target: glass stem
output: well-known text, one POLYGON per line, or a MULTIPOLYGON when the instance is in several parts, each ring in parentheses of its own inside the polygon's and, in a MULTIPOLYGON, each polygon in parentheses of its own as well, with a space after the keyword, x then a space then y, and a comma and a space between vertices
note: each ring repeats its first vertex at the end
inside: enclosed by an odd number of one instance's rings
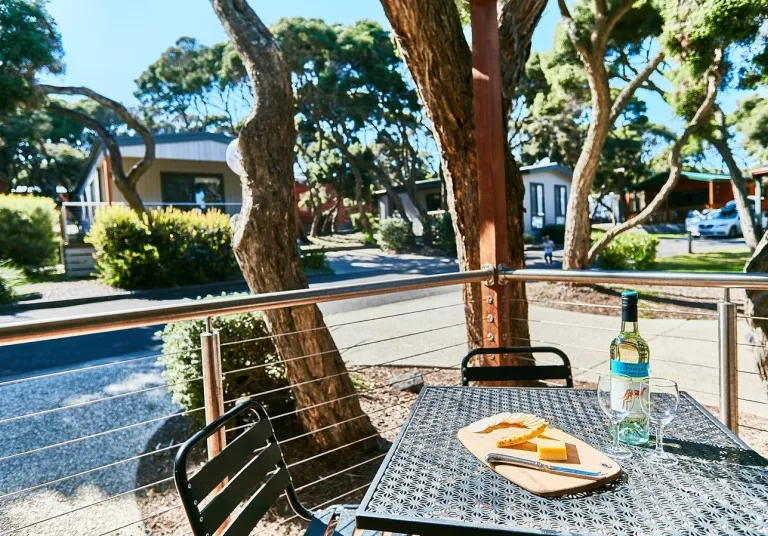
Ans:
POLYGON ((615 430, 616 430, 614 442, 614 448, 617 453, 620 449, 620 429, 621 421, 617 421, 616 423, 615 421, 615 430))
POLYGON ((663 427, 662 423, 657 425, 656 444, 656 453, 660 455, 664 454, 663 437, 663 427))

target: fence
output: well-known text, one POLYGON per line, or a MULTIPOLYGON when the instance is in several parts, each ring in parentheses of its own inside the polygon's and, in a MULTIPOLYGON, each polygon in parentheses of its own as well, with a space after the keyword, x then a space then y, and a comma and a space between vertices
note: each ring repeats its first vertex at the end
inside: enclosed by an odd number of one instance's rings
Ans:
MULTIPOLYGON (((159 534, 170 533, 172 524, 184 522, 171 485, 170 464, 179 442, 189 435, 185 417, 205 414, 208 420, 238 401, 225 395, 229 382, 269 365, 258 360, 234 369, 221 364, 222 353, 260 340, 304 336, 307 330, 251 338, 221 339, 209 319, 200 341, 189 350, 200 353, 204 364, 202 373, 174 383, 160 378, 154 354, 0 382, 0 398, 6 402, 0 416, 0 434, 6 439, 0 453, 0 491, 0 534, 143 534, 142 527, 151 526, 159 534), (170 402, 166 393, 181 384, 206 385, 207 403, 180 407, 170 402), (171 424, 181 428, 168 437, 162 435, 171 424), (137 509, 135 495, 144 506, 137 509)), ((468 345, 480 342, 467 340, 460 292, 456 289, 423 299, 387 303, 364 309, 352 302, 351 310, 327 316, 327 323, 351 376, 365 414, 312 430, 297 425, 300 413, 322 408, 341 399, 320 400, 308 407, 282 407, 270 412, 300 496, 309 507, 354 499, 364 490, 385 453, 374 444, 379 436, 389 441, 397 433, 414 397, 390 386, 393 367, 419 368, 425 383, 459 384, 459 363, 468 345), (311 436, 362 417, 370 418, 377 433, 320 452, 308 450, 311 436)), ((720 404, 723 420, 738 431, 740 406, 763 416, 768 405, 758 371, 737 356, 751 345, 736 337, 740 322, 745 322, 732 295, 726 290, 711 308, 695 314, 704 327, 703 333, 684 331, 684 320, 655 320, 656 315, 685 319, 690 314, 658 306, 644 317, 643 331, 651 340, 654 374, 676 377, 683 388, 707 404, 720 404), (673 342, 685 352, 665 351, 673 342)), ((378 296, 389 293, 443 288, 463 283, 488 281, 494 269, 410 278, 394 281, 342 285, 252 296, 224 298, 95 315, 0 325, 0 344, 13 344, 157 325, 172 322, 378 296)), ((544 297, 529 298, 529 318, 509 319, 530 325, 530 336, 518 344, 555 345, 570 355, 577 385, 594 382, 596 372, 606 370, 608 340, 617 332, 618 306, 544 297), (616 313, 610 316, 586 315, 587 309, 616 313)), ((577 272, 521 270, 500 272, 497 277, 512 280, 722 288, 768 288, 768 275, 577 272)), ((267 520, 263 533, 283 534, 292 517, 284 508, 267 520)), ((768 426, 751 418, 740 425, 743 431, 768 434, 768 426)), ((261 400, 291 390, 288 385, 246 395, 261 400)), ((291 358, 315 362, 323 357, 315 354, 291 358)), ((248 423, 226 430, 229 440, 248 423)), ((333 380, 333 374, 307 380, 313 383, 333 380)))

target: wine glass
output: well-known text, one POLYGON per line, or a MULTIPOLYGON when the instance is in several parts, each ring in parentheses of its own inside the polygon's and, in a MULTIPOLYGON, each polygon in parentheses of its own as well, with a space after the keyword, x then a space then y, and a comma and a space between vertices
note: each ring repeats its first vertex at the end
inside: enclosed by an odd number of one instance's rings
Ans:
POLYGON ((676 457, 664 451, 663 442, 663 432, 665 427, 676 418, 679 406, 679 392, 677 383, 669 379, 651 377, 643 382, 643 394, 640 398, 641 407, 649 422, 655 428, 656 446, 655 452, 649 456, 650 461, 667 466, 672 466, 678 463, 676 457))
POLYGON ((632 388, 633 380, 630 376, 612 373, 599 375, 597 387, 597 393, 599 404, 603 412, 607 415, 616 431, 613 445, 603 449, 604 453, 615 459, 626 459, 632 457, 632 452, 620 443, 619 430, 621 423, 633 410, 636 400, 632 388))

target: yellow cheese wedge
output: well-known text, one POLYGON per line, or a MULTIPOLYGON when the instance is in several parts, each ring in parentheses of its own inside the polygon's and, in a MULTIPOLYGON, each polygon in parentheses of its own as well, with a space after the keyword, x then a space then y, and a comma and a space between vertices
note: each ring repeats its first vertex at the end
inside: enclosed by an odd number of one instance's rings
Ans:
POLYGON ((530 440, 539 436, 545 430, 547 426, 546 422, 542 421, 539 425, 528 428, 524 427, 519 427, 509 428, 505 430, 505 435, 498 439, 496 445, 499 447, 510 447, 530 440))
POLYGON ((547 439, 542 439, 540 436, 537 440, 537 449, 538 459, 542 461, 564 461, 568 459, 566 445, 563 440, 547 439))

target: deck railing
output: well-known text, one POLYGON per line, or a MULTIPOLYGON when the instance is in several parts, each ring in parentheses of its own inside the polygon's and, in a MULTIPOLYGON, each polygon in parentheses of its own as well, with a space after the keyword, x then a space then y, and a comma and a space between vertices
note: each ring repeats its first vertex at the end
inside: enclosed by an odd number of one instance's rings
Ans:
MULTIPOLYGON (((144 412, 118 420, 97 422, 105 406, 139 404, 133 399, 150 400, 174 386, 168 383, 141 385, 118 392, 107 390, 98 396, 73 396, 51 403, 44 399, 49 385, 72 385, 90 382, 118 368, 122 374, 146 374, 144 367, 158 358, 157 354, 135 357, 0 382, 0 399, 23 395, 30 407, 0 414, 0 434, 13 430, 12 436, 40 435, 17 449, 11 444, 0 452, 0 472, 18 474, 16 484, 0 488, 0 534, 46 534, 46 527, 126 499, 130 494, 145 493, 170 485, 170 476, 139 480, 127 490, 122 488, 92 500, 60 501, 25 520, 4 523, 4 507, 23 504, 26 497, 46 501, 46 490, 61 489, 108 471, 120 471, 153 457, 173 454, 179 443, 151 445, 136 452, 105 455, 92 447, 134 437, 136 445, 147 444, 146 428, 205 411, 208 421, 236 402, 222 397, 222 383, 263 364, 222 372, 221 350, 248 340, 220 341, 209 319, 220 316, 420 290, 499 279, 580 284, 639 285, 723 288, 716 310, 702 314, 712 326, 711 336, 702 337, 663 331, 653 333, 652 349, 672 339, 717 350, 718 364, 680 356, 652 355, 652 363, 676 371, 683 379, 680 386, 707 404, 719 403, 721 420, 738 433, 740 408, 768 408, 763 396, 747 397, 739 387, 739 378, 751 385, 760 381, 759 373, 747 366, 739 367, 738 350, 751 347, 736 337, 740 315, 729 289, 768 289, 768 274, 696 274, 655 272, 568 272, 549 270, 488 270, 402 278, 397 280, 344 284, 268 294, 220 298, 39 321, 27 321, 0 325, 0 356, 1 346, 165 324, 182 320, 205 319, 209 322, 198 347, 204 364, 201 375, 184 381, 203 383, 206 404, 157 413, 144 412), (37 472, 35 466, 54 453, 88 446, 91 458, 85 463, 37 472), (46 421, 66 417, 71 422, 85 417, 95 421, 67 435, 59 430, 47 434, 46 421), (705 374, 719 376, 715 388, 709 387, 699 378, 705 374), (38 390, 41 400, 31 400, 38 390)), ((424 381, 459 381, 459 362, 467 347, 480 341, 468 341, 463 326, 463 307, 458 294, 424 306, 393 303, 385 314, 353 316, 342 322, 327 322, 344 359, 354 361, 348 372, 358 378, 381 369, 402 366, 421 368, 424 381)), ((620 308, 616 306, 529 299, 532 309, 528 319, 509 319, 531 325, 530 338, 515 345, 554 345, 570 353, 576 381, 592 383, 607 359, 607 346, 592 340, 610 338, 617 328, 579 320, 556 319, 543 307, 620 308), (558 330, 579 333, 579 338, 559 337, 558 330)), ((343 494, 308 505, 316 506, 358 493, 368 485, 358 480, 381 461, 383 454, 350 454, 363 439, 322 452, 288 459, 290 466, 299 473, 335 457, 345 461, 297 482, 299 493, 314 491, 333 479, 353 479, 343 494)), ((386 415, 405 416, 411 399, 392 398, 388 382, 379 375, 358 385, 356 394, 363 400, 367 416, 377 424, 386 415), (371 397, 382 399, 369 404, 371 397)), ((179 511, 178 504, 112 523, 105 532, 100 528, 94 534, 107 534, 179 511)), ((320 428, 278 438, 285 447, 324 430, 320 428)), ((401 424, 390 420, 378 428, 378 434, 391 439, 401 424)), ((270 415, 277 423, 310 407, 270 415)), ((767 430, 747 420, 742 429, 768 434, 767 430)), ((294 336, 299 333, 274 333, 267 338, 294 336)), ((322 400, 314 408, 337 401, 322 400)), ((294 359, 309 359, 316 356, 300 356, 294 359)), ((269 393, 252 393, 256 398, 269 393)))

